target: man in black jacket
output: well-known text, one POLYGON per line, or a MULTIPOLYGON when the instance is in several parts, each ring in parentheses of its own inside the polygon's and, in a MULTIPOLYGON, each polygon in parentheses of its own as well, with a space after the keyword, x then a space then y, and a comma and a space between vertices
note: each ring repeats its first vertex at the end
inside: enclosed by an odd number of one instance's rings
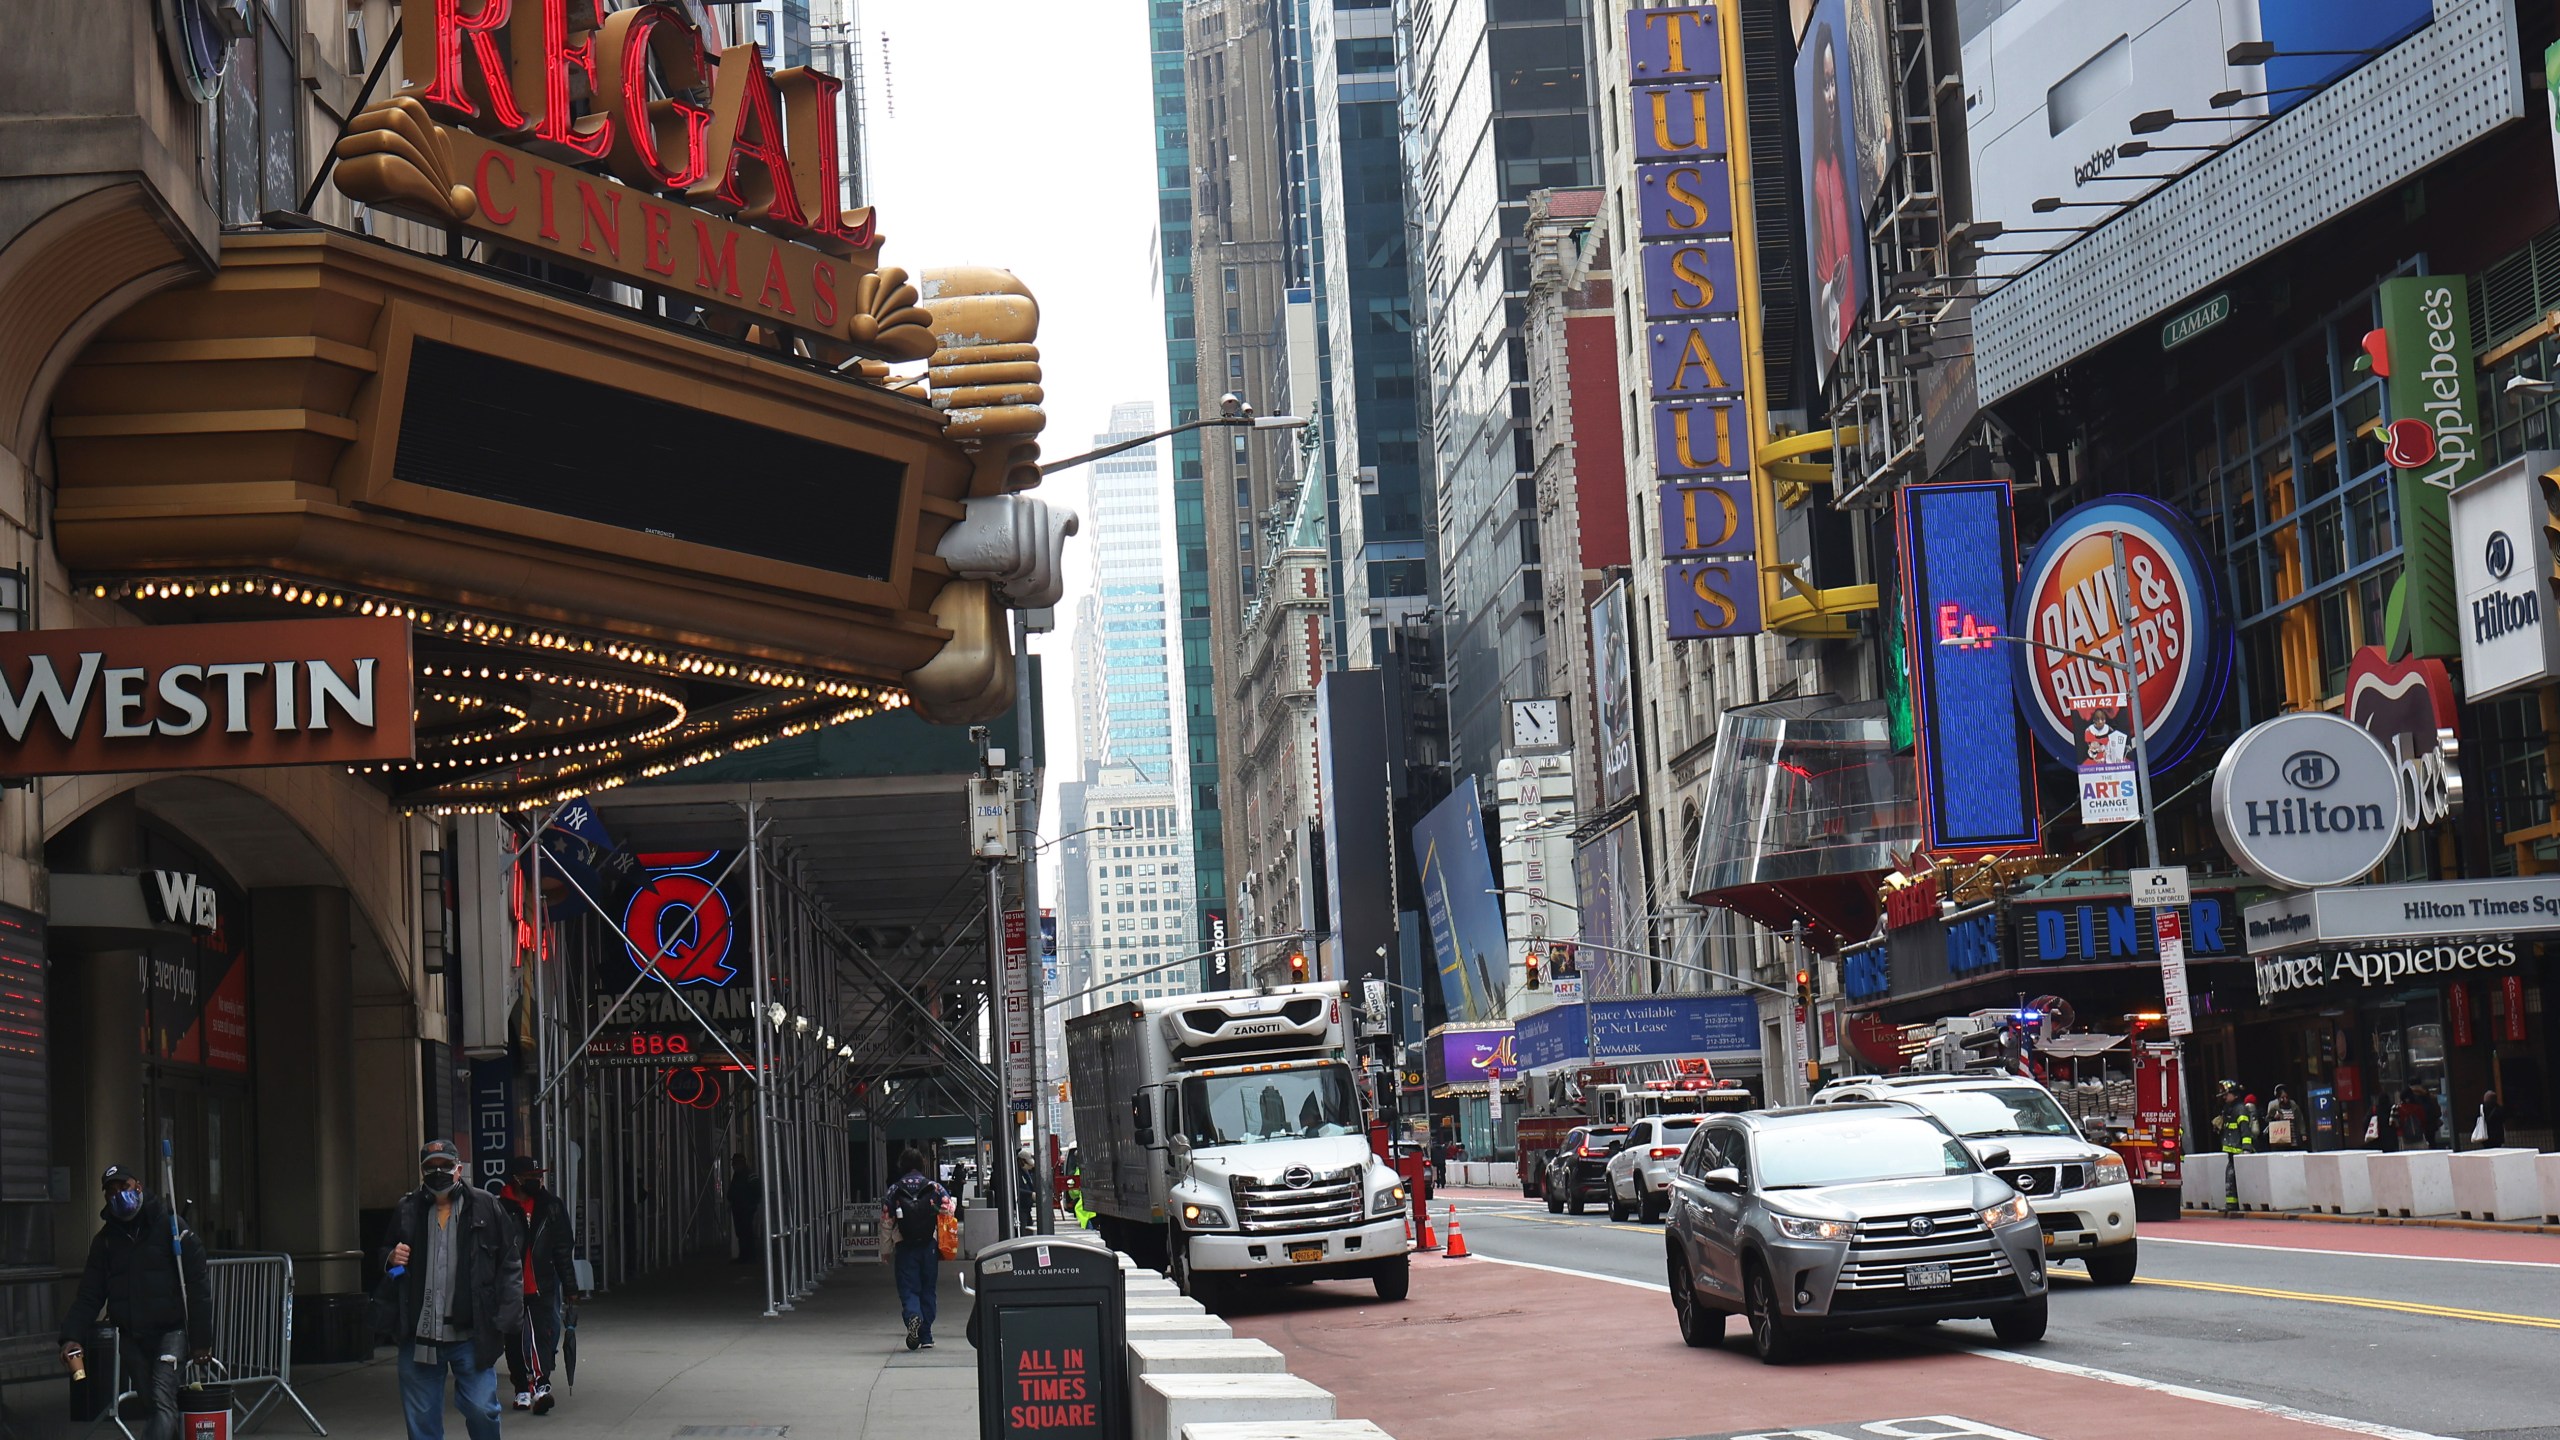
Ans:
POLYGON ((451 1141, 433 1140, 421 1154, 422 1187, 399 1201, 387 1239, 383 1281, 376 1293, 372 1316, 378 1339, 397 1346, 399 1386, 410 1440, 443 1440, 445 1373, 452 1374, 454 1400, 472 1440, 500 1440, 495 1364, 524 1320, 523 1234, 509 1211, 495 1196, 461 1182, 461 1154, 451 1141))
POLYGON ((177 1395, 181 1352, 201 1361, 212 1354, 212 1310, 205 1252, 196 1235, 176 1219, 164 1198, 147 1196, 140 1177, 111 1164, 101 1176, 103 1226, 92 1242, 78 1290, 60 1331, 64 1358, 76 1372, 88 1368, 83 1345, 104 1305, 108 1322, 118 1330, 127 1386, 150 1399, 153 1414, 142 1440, 175 1440, 179 1419, 177 1395))
POLYGON ((508 1366, 517 1409, 547 1414, 554 1406, 550 1377, 559 1342, 563 1298, 575 1290, 574 1233, 564 1202, 544 1184, 547 1173, 533 1156, 516 1156, 510 1163, 506 1186, 497 1193, 515 1212, 525 1232, 524 1282, 526 1329, 508 1345, 508 1366))

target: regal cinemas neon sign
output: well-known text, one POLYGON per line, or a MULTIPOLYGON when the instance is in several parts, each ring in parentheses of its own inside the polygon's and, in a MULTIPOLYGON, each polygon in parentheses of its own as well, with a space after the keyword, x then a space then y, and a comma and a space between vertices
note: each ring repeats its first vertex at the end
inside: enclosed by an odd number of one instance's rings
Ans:
POLYGON ((338 184, 353 197, 698 300, 769 324, 895 352, 921 345, 927 318, 906 286, 872 281, 879 241, 871 210, 841 208, 843 81, 809 66, 769 72, 754 42, 712 50, 682 6, 661 0, 607 13, 601 0, 430 0, 412 5, 402 44, 408 81, 398 95, 361 113, 339 145, 338 184), (884 346, 882 335, 903 328, 914 332, 884 346))

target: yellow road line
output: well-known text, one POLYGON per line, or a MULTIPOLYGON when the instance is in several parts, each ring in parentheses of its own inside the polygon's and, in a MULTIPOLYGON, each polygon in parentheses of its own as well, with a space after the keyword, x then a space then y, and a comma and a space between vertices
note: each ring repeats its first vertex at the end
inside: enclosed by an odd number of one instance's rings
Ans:
MULTIPOLYGON (((2137 1284, 2309 1303, 2328 1304, 2417 1315, 2560 1331, 2560 1319, 2431 1305, 2420 1302, 2386 1300, 2312 1292, 2302 1292, 2222 1283, 2137 1276, 2137 1284)), ((2052 1278, 2079 1278, 2056 1270, 2052 1278)))

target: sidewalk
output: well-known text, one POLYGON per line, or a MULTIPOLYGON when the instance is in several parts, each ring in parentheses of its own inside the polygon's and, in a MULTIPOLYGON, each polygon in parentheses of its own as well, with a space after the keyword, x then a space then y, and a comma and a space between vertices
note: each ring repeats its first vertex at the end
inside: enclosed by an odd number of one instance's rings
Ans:
MULTIPOLYGON (((505 1408, 501 1424, 509 1435, 571 1440, 674 1440, 674 1436, 752 1440, 788 1434, 791 1440, 905 1440, 972 1435, 977 1428, 976 1353, 964 1336, 971 1301, 961 1290, 959 1265, 943 1265, 935 1350, 908 1352, 889 1265, 846 1266, 792 1311, 767 1319, 760 1270, 726 1263, 702 1263, 596 1299, 581 1307, 579 1383, 554 1382, 559 1406, 544 1417, 505 1408)), ((367 1364, 297 1370, 297 1389, 336 1440, 404 1440, 393 1351, 385 1347, 367 1364)), ((296 1416, 270 1414, 256 1433, 281 1437, 308 1434, 296 1416)), ((446 1434, 460 1440, 464 1427, 448 1405, 446 1434)))

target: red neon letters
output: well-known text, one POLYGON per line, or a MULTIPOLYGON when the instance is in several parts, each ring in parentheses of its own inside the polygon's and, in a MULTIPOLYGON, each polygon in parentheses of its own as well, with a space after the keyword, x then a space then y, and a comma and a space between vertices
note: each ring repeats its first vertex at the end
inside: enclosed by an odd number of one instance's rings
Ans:
POLYGON ((842 81, 821 71, 800 66, 768 74, 759 45, 728 47, 714 60, 682 6, 660 0, 607 14, 600 0, 433 0, 403 37, 412 90, 439 118, 571 163, 602 161, 622 180, 845 255, 875 243, 868 211, 850 225, 840 203, 842 81), (707 79, 711 103, 696 103, 707 79))

